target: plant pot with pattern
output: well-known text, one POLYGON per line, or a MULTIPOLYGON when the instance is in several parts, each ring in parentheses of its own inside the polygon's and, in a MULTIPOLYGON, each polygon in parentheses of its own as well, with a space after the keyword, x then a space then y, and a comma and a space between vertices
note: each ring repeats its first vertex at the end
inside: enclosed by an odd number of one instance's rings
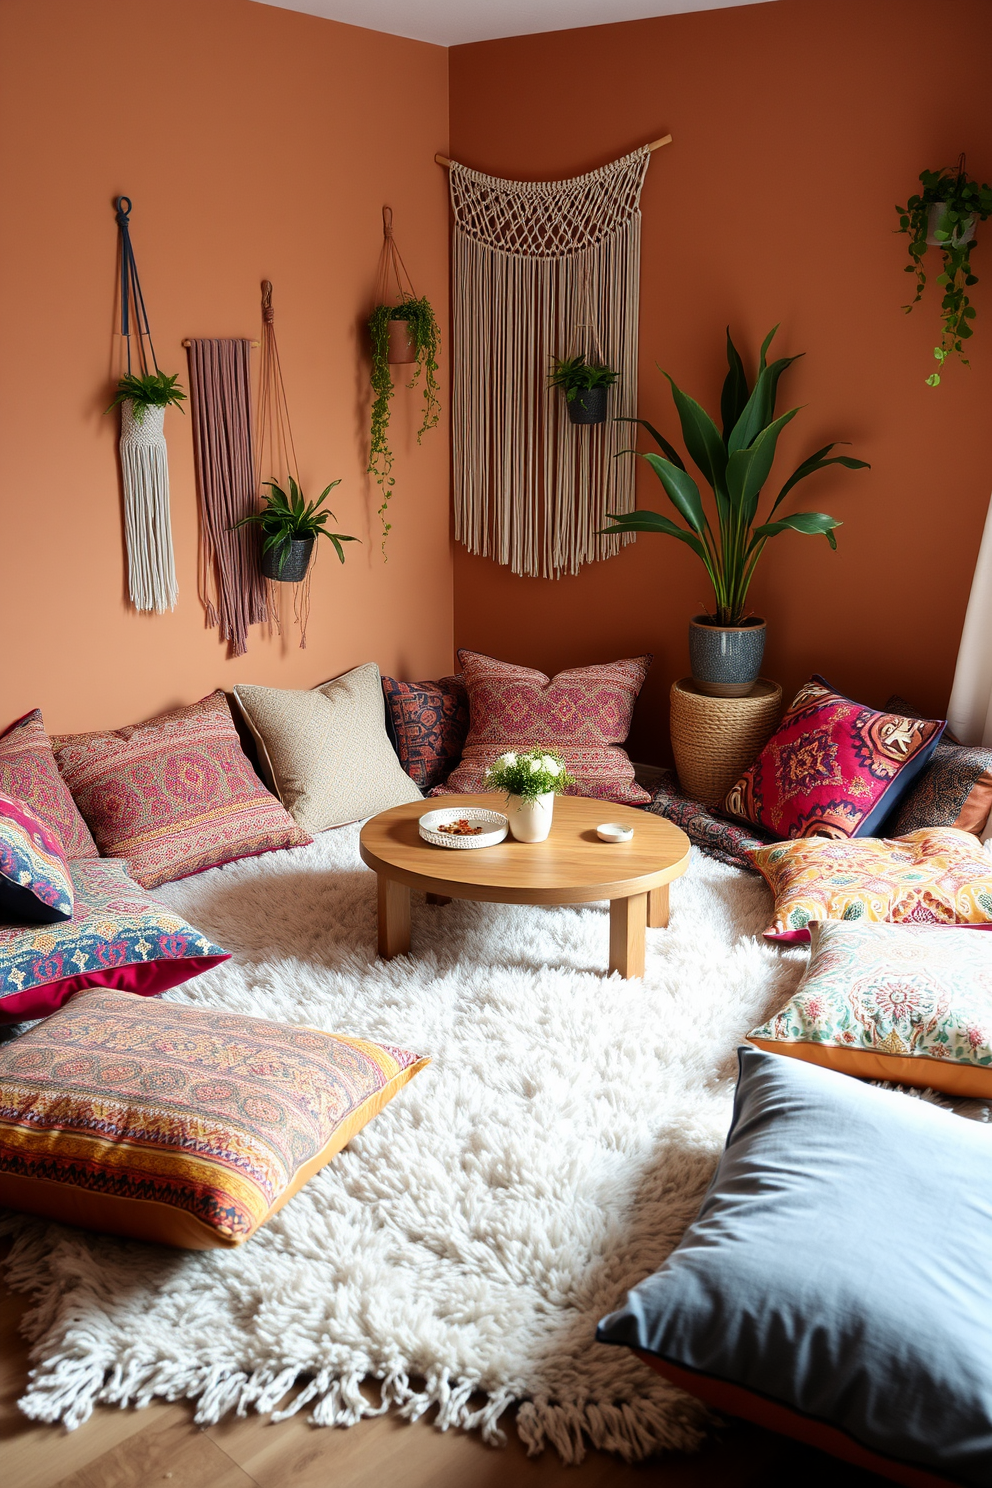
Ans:
POLYGON ((749 617, 737 626, 723 626, 710 615, 697 615, 689 623, 689 649, 692 680, 697 689, 708 696, 721 697, 740 697, 748 695, 759 677, 764 652, 766 625, 765 619, 749 617))
POLYGON ((263 483, 269 487, 263 508, 242 518, 232 530, 249 525, 259 525, 262 536, 261 571, 266 578, 283 582, 301 582, 306 578, 317 539, 322 535, 330 540, 340 560, 344 562, 343 543, 360 540, 348 535, 329 531, 325 524, 335 514, 323 505, 330 491, 341 482, 335 481, 328 485, 317 499, 307 502, 296 480, 290 476, 288 493, 273 480, 263 483))

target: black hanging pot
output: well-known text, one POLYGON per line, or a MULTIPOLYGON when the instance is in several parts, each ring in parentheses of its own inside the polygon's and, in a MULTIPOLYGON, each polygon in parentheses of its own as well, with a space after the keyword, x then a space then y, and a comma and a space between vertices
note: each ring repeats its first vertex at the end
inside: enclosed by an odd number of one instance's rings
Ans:
POLYGON ((264 577, 277 581, 298 583, 304 579, 308 569, 315 540, 312 535, 288 540, 263 552, 261 560, 261 570, 264 577))
POLYGON ((607 412, 607 397, 608 389, 605 385, 596 387, 576 390, 574 397, 567 401, 568 414, 572 423, 578 425, 593 425, 606 422, 607 412))

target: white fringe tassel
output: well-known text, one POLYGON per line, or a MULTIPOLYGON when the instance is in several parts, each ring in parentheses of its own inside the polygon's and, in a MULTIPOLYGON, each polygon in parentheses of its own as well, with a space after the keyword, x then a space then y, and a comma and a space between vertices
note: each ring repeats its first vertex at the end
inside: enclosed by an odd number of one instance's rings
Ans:
POLYGON ((169 482, 166 444, 164 436, 164 407, 145 407, 140 419, 135 417, 133 401, 127 400, 121 404, 122 416, 120 452, 123 483, 130 598, 136 610, 162 612, 176 608, 178 593, 174 564, 169 501, 169 482))

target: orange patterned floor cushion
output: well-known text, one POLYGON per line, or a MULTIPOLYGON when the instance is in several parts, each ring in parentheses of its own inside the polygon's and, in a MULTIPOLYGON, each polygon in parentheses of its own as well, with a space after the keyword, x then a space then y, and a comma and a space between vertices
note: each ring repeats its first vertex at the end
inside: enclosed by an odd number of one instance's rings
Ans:
POLYGON ((138 725, 91 733, 53 736, 52 743, 59 768, 103 856, 127 859, 128 872, 142 887, 151 888, 243 857, 308 843, 312 840, 257 778, 244 754, 224 693, 218 690, 194 704, 175 708, 138 725))
POLYGON ((58 1012, 0 1050, 0 1204, 80 1227, 191 1249, 237 1246, 245 1241, 320 1169, 430 1060, 403 1049, 223 1011, 148 1000, 127 992, 95 991, 77 995, 58 1012))

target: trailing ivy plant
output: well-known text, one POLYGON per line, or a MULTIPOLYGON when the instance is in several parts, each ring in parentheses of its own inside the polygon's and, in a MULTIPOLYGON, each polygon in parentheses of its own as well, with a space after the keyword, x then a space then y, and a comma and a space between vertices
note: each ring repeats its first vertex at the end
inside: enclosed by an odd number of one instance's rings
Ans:
POLYGON ((140 423, 147 407, 163 407, 171 405, 181 407, 187 396, 178 383, 178 374, 170 375, 158 371, 144 375, 126 374, 119 379, 116 394, 106 413, 124 401, 131 401, 135 420, 140 423))
POLYGON ((573 402, 579 391, 611 386, 618 380, 619 374, 607 366, 587 362, 582 354, 574 357, 562 359, 553 356, 548 387, 563 389, 567 402, 573 402))
POLYGON ((371 413, 371 433, 368 472, 373 475, 380 487, 383 502, 377 512, 382 526, 382 551, 385 558, 386 539, 392 527, 386 518, 394 481, 392 470, 394 456, 389 440, 390 403, 394 390, 389 361, 389 325, 391 321, 407 321, 415 350, 415 370, 407 386, 412 389, 423 374, 423 395, 425 403, 422 422, 417 434, 418 445, 425 433, 438 425, 440 409, 437 378, 440 333, 432 307, 426 297, 416 298, 408 296, 397 305, 376 305, 368 322, 372 349, 371 383, 374 396, 371 413))
POLYGON ((966 291, 978 282, 971 268, 970 257, 974 242, 965 238, 975 219, 985 222, 992 213, 992 188, 985 184, 979 185, 966 175, 963 155, 957 167, 934 171, 924 170, 919 177, 923 190, 909 198, 905 206, 895 206, 901 222, 898 231, 908 234, 910 261, 904 270, 917 276, 914 300, 903 308, 909 313, 922 296, 927 280, 923 260, 927 251, 931 208, 938 204, 944 205, 932 233, 943 256, 943 268, 936 281, 943 289, 942 309, 943 331, 941 342, 933 351, 939 367, 925 379, 928 386, 937 387, 945 362, 953 355, 958 355, 964 365, 969 365, 962 344, 973 335, 972 323, 976 314, 966 291))

